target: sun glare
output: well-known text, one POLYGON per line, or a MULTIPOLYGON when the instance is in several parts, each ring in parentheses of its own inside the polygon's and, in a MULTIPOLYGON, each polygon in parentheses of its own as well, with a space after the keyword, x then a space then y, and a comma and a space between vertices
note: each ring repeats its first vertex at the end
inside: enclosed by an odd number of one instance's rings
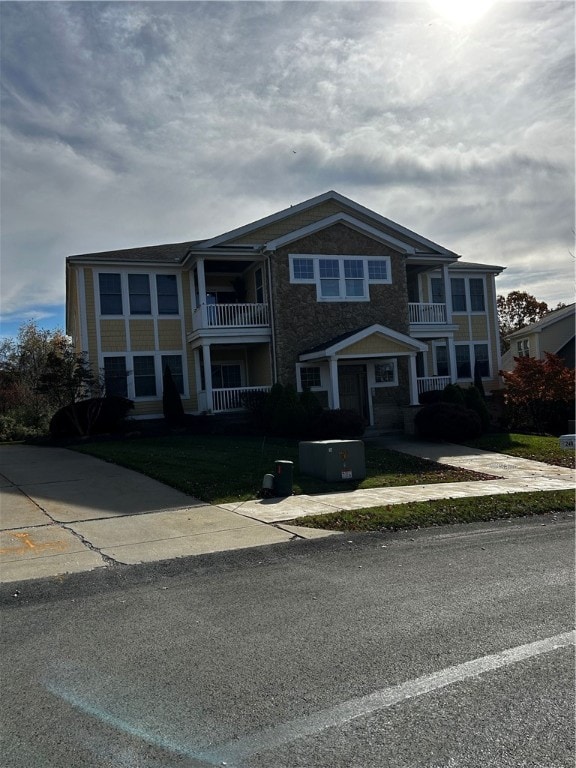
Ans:
POLYGON ((430 3, 437 12, 452 23, 463 26, 472 24, 479 20, 495 3, 495 0, 430 0, 430 3))

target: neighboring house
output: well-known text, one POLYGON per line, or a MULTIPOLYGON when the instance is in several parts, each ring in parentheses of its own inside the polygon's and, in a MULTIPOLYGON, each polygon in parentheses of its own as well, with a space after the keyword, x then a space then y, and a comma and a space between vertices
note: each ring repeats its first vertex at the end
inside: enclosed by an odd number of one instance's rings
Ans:
POLYGON ((540 320, 512 333, 507 337, 511 347, 502 355, 502 371, 512 371, 515 366, 514 358, 525 357, 531 357, 542 360, 547 352, 560 356, 568 367, 575 368, 575 303, 566 306, 548 313, 540 320))
POLYGON ((169 364, 188 413, 223 413, 241 408, 243 392, 268 389, 275 381, 313 391, 325 407, 355 409, 372 425, 382 430, 402 427, 404 407, 417 404, 419 393, 451 383, 471 384, 476 364, 487 392, 499 387, 499 341, 494 278, 503 267, 462 262, 457 254, 332 191, 208 240, 72 256, 67 259, 67 328, 77 347, 104 376, 107 391, 134 399, 137 418, 162 415, 162 370, 169 364))

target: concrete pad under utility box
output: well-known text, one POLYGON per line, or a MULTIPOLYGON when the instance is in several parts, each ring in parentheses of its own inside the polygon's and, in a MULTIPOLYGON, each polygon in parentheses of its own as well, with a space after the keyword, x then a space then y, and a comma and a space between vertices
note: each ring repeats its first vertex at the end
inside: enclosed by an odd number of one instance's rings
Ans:
POLYGON ((301 473, 329 481, 363 480, 366 476, 364 443, 360 440, 326 440, 322 441, 304 441, 299 443, 299 468, 301 473))

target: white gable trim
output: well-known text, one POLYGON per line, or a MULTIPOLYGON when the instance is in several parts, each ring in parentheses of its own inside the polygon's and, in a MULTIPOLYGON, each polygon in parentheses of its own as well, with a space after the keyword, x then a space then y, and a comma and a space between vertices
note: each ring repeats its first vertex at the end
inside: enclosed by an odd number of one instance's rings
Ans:
POLYGON ((310 360, 316 360, 320 357, 328 357, 336 354, 346 348, 376 333, 380 334, 384 337, 402 344, 409 348, 405 354, 414 354, 418 352, 426 352, 428 349, 428 345, 424 343, 379 324, 374 324, 342 340, 324 348, 316 351, 299 355, 299 361, 302 362, 310 360))
MULTIPOLYGON (((381 224, 394 230, 400 235, 404 235, 437 253, 455 257, 457 254, 388 219, 344 196, 331 190, 322 194, 278 212, 241 227, 229 231, 213 238, 197 244, 198 248, 209 248, 226 242, 235 240, 261 228, 277 222, 318 205, 329 200, 334 200, 364 216, 371 218, 376 224, 381 224)), ((196 248, 192 246, 192 253, 196 248)))
POLYGON ((355 230, 389 245, 395 249, 404 253, 414 253, 414 248, 353 217, 348 214, 341 212, 325 218, 268 242, 266 245, 266 251, 274 251, 278 248, 312 234, 332 226, 338 223, 343 223, 355 230))

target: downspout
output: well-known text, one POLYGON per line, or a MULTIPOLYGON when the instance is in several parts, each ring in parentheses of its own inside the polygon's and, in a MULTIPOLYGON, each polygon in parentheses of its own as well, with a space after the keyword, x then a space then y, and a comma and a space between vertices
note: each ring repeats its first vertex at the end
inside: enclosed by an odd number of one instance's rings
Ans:
POLYGON ((266 256, 267 262, 266 267, 268 282, 269 308, 269 316, 271 328, 271 347, 272 369, 272 382, 277 383, 277 370, 276 347, 276 336, 274 314, 274 306, 272 290, 272 271, 271 258, 273 254, 273 251, 267 251, 265 245, 262 249, 262 254, 266 256))

